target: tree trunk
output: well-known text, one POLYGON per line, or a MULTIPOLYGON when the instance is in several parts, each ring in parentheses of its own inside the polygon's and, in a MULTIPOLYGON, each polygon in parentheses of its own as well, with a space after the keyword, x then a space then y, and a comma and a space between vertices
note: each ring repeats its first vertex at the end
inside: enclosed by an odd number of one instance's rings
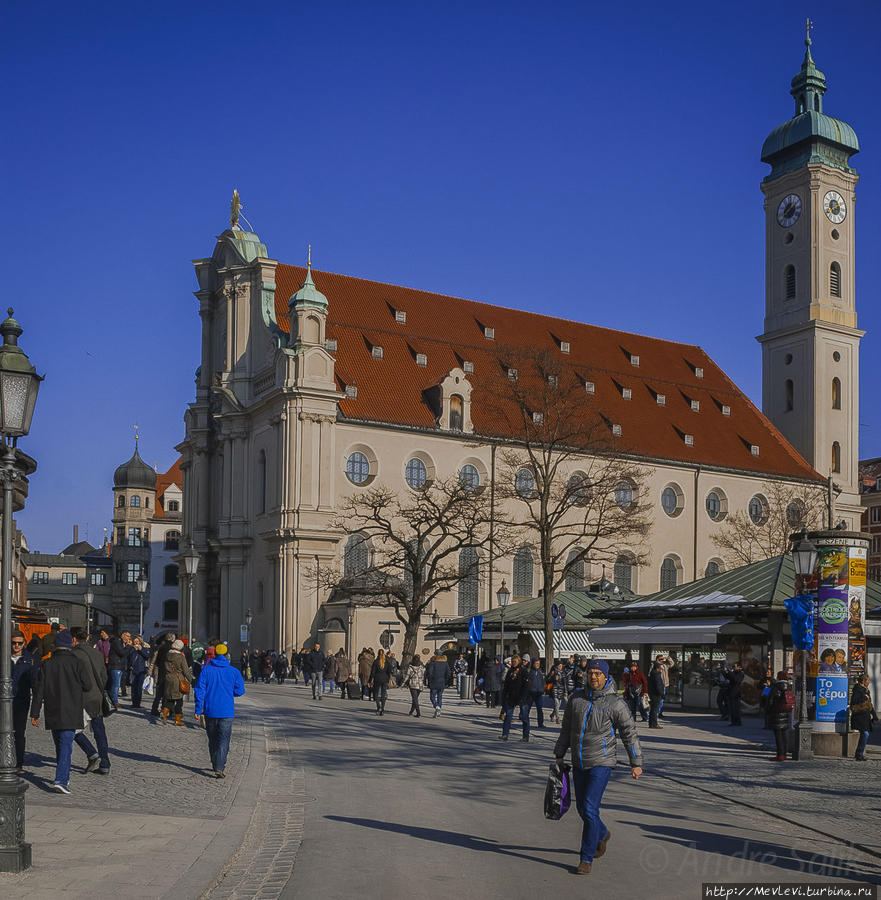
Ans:
POLYGON ((405 623, 404 638, 400 665, 402 669, 409 665, 410 661, 415 654, 418 638, 420 615, 416 615, 415 620, 409 619, 405 623))
POLYGON ((553 617, 551 613, 551 608, 553 604, 553 572, 543 571, 544 625, 545 655, 545 672, 548 676, 554 667, 554 640, 553 617))

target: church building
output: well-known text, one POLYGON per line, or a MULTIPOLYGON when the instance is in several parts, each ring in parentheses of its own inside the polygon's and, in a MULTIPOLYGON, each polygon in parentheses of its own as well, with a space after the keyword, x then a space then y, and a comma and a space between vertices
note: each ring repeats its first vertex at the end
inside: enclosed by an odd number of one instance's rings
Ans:
MULTIPOLYGON (((201 557, 194 597, 195 637, 236 638, 249 610, 252 614, 251 646, 292 649, 318 638, 326 647, 375 645, 390 611, 336 604, 315 573, 323 566, 363 566, 369 550, 338 526, 341 499, 379 483, 402 493, 459 474, 487 486, 496 475, 492 445, 501 439, 488 394, 489 374, 505 364, 500 347, 552 353, 583 382, 585 403, 599 409, 610 435, 649 472, 642 497, 626 500, 651 504, 652 523, 646 548, 614 547, 614 581, 642 595, 718 571, 725 565, 712 539, 732 513, 743 511, 757 526, 767 519, 769 485, 783 483, 795 493, 823 490, 830 476, 835 485, 835 520, 859 529, 858 450, 858 348, 854 284, 854 193, 857 177, 849 162, 859 145, 851 127, 824 114, 825 76, 814 66, 809 39, 802 68, 792 81, 795 115, 769 135, 761 154, 772 169, 762 183, 766 214, 766 292, 761 413, 700 347, 339 274, 277 262, 259 235, 241 227, 234 203, 231 227, 218 237, 211 257, 195 260, 202 342, 195 397, 186 412, 182 459, 183 547, 191 544, 201 557)), ((490 578, 484 570, 436 602, 440 618, 482 612, 496 605, 490 578)), ((540 579, 536 550, 527 546, 493 565, 496 586, 504 577, 517 599, 536 595, 540 579)), ((602 576, 587 561, 566 587, 576 589, 602 576)))

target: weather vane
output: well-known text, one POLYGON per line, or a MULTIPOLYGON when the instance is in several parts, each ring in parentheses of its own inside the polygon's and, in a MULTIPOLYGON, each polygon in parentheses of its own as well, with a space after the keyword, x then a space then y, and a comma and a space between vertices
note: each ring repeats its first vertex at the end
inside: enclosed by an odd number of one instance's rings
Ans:
POLYGON ((139 440, 139 425, 136 424, 132 427, 134 428, 135 436, 136 447, 139 440))
POLYGON ((312 243, 308 244, 307 255, 307 269, 311 269, 311 244, 312 243))
POLYGON ((805 25, 806 33, 806 43, 809 44, 811 43, 811 30, 814 28, 814 24, 811 19, 807 16, 805 25))
POLYGON ((241 212, 241 201, 237 189, 234 190, 230 207, 230 227, 235 229, 238 225, 238 223, 241 212))

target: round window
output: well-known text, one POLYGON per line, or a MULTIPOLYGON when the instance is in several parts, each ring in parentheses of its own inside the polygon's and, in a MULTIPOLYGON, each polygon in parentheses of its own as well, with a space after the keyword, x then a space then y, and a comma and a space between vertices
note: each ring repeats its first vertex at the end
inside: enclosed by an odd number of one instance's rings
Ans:
POLYGON ((705 501, 707 513, 713 521, 721 521, 725 516, 723 498, 719 491, 714 490, 708 493, 705 501))
POLYGON ((756 495, 751 498, 748 507, 749 516, 754 525, 760 526, 766 523, 769 516, 767 503, 763 497, 756 495))
POLYGON ((427 479, 427 472, 426 467, 422 460, 414 456, 407 462, 405 470, 405 480, 409 487, 415 490, 421 489, 425 486, 427 479))
POLYGON ((480 475, 478 469, 474 466, 470 464, 466 464, 461 469, 459 475, 460 484, 468 491, 475 491, 480 485, 480 475))
POLYGON ((666 486, 662 493, 661 500, 662 509, 667 515, 672 517, 676 515, 681 511, 680 498, 676 490, 673 486, 666 486))
POLYGON ((355 484, 363 484, 369 479, 369 462, 366 456, 358 450, 349 455, 346 464, 346 474, 349 480, 355 484))
POLYGON ((833 360, 838 363, 841 359, 841 355, 839 351, 834 351, 833 354, 833 360))
POLYGON ((518 471, 515 478, 515 490, 520 497, 526 499, 533 497, 535 493, 535 480, 533 474, 530 470, 524 468, 518 471))
POLYGON ((629 482, 623 481, 618 483, 615 489, 615 501, 621 509, 627 509, 633 504, 633 490, 632 486, 629 482))

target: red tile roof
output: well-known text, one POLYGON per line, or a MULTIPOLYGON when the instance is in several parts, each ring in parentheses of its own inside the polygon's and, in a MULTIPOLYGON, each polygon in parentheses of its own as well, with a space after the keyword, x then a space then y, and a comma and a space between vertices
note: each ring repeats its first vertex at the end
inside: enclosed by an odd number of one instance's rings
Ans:
MULTIPOLYGON (((609 423, 619 424, 628 449, 644 456, 810 480, 822 478, 700 347, 668 341, 557 318, 312 269, 315 285, 328 297, 327 337, 338 340, 335 371, 340 390, 355 384, 358 396, 339 401, 345 418, 435 430, 435 415, 423 393, 438 384, 451 370, 470 360, 474 366, 471 417, 477 434, 499 435, 499 422, 488 403, 481 403, 480 390, 498 370, 500 351, 507 346, 529 352, 541 347, 553 351, 583 379, 595 382, 594 404, 609 423), (406 312, 406 324, 396 323, 395 309, 406 312), (427 366, 416 365, 416 353, 427 354, 427 366), (372 357, 373 346, 383 347, 382 360, 372 357), (631 400, 621 396, 623 387, 631 388, 631 400), (494 328, 494 340, 485 337, 485 328, 494 328), (694 446, 685 445, 684 435, 693 435, 694 446), (562 353, 561 342, 569 342, 569 354, 562 353), (658 394, 665 394, 665 406, 657 403, 658 394), (700 411, 692 410, 692 400, 699 401, 700 411), (759 446, 759 455, 753 455, 751 445, 759 446), (638 367, 630 359, 639 356, 638 367)), ((305 281, 304 267, 277 265, 276 315, 280 328, 289 331, 288 300, 305 281)))
POLYGON ((165 491, 173 484, 182 490, 182 475, 181 466, 182 458, 178 458, 168 471, 157 475, 156 484, 156 501, 154 513, 155 518, 165 518, 164 504, 160 501, 165 491))

